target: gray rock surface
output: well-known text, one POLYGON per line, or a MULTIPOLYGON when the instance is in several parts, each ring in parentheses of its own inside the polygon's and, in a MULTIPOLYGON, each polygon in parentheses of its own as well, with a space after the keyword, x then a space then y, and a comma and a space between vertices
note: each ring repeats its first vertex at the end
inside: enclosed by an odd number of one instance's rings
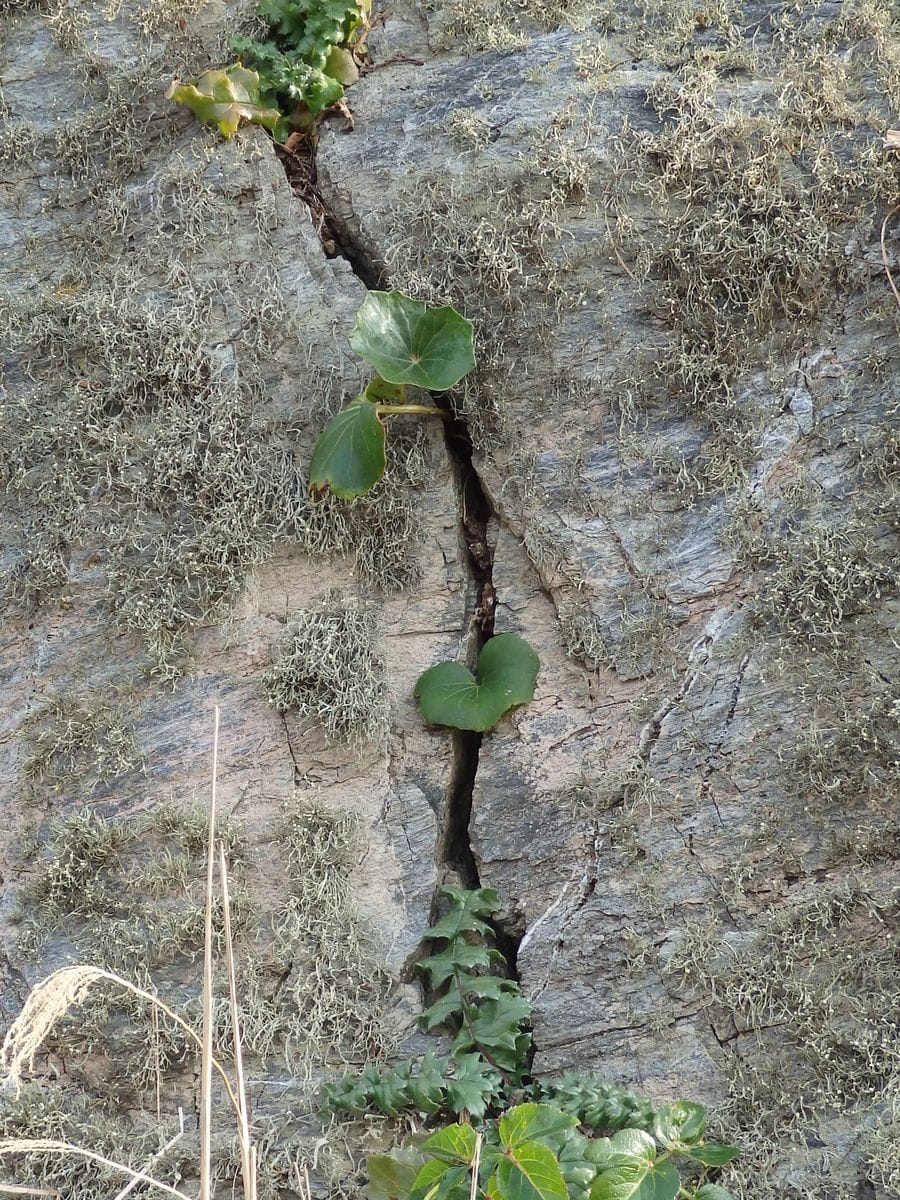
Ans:
MULTIPOLYGON (((661 1100, 684 1094, 713 1103, 720 1132, 746 1147, 729 1185, 739 1197, 885 1198, 897 1192, 897 975, 892 945, 897 877, 897 311, 881 266, 880 223, 896 198, 897 162, 881 145, 900 103, 898 17, 887 0, 831 4, 397 0, 371 35, 374 67, 351 92, 355 131, 327 122, 318 153, 319 185, 345 247, 368 278, 458 307, 477 323, 479 373, 454 399, 474 439, 474 467, 489 503, 497 629, 522 632, 542 655, 535 702, 506 718, 481 744, 468 837, 481 883, 499 888, 523 986, 535 1004, 536 1071, 597 1070, 661 1100)), ((348 1188, 343 1151, 300 1120, 319 1070, 409 1041, 417 996, 403 981, 446 863, 449 800, 466 771, 462 744, 422 726, 410 693, 423 667, 470 651, 479 591, 465 544, 473 519, 443 439, 433 430, 398 434, 386 485, 352 509, 306 501, 304 469, 319 428, 362 378, 346 337, 365 289, 344 259, 328 259, 266 138, 252 130, 225 144, 163 99, 168 80, 225 60, 228 40, 252 4, 0 2, 0 310, 3 635, 0 639, 1 1007, 5 1024, 42 973, 87 956, 149 981, 192 1011, 200 876, 191 811, 207 802, 212 706, 222 708, 219 803, 233 820, 254 1112, 266 1130, 265 1187, 290 1196, 306 1159, 348 1188), (327 613, 333 588, 370 618, 373 638, 308 646, 310 687, 335 655, 384 675, 389 727, 384 739, 355 750, 327 742, 320 722, 268 704, 265 678, 299 612, 327 613)), ((3 1108, 3 1129, 73 1136, 122 1151, 96 1112, 152 1109, 154 1045, 107 1009, 75 1026, 37 1061, 45 1107, 3 1108)), ((114 1195, 107 1179, 42 1174, 92 1200, 114 1195)), ((196 1081, 175 1068, 165 1104, 193 1107, 196 1081)))
POLYGON ((895 1187, 896 1040, 884 1017, 898 1001, 887 927, 895 918, 897 778, 896 538, 897 312, 883 273, 877 235, 896 181, 896 160, 882 150, 881 135, 896 113, 897 18, 882 5, 593 5, 560 28, 540 4, 394 6, 383 35, 384 64, 354 90, 355 134, 329 133, 318 155, 322 188, 353 241, 394 287, 455 303, 479 325, 481 373, 457 400, 475 435, 477 469, 501 523, 493 569, 498 628, 522 632, 542 653, 537 698, 483 740, 470 831, 482 883, 499 887, 521 942, 518 968, 536 1011, 537 1070, 594 1069, 667 1098, 687 1092, 716 1104, 723 1129, 749 1147, 732 1187, 743 1196, 887 1196, 895 1187))

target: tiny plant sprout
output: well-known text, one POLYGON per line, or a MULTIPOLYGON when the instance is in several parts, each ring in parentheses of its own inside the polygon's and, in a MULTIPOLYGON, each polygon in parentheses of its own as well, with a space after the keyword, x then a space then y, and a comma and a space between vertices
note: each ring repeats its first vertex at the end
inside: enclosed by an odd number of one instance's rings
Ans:
POLYGON ((478 662, 477 678, 460 662, 441 662, 423 673, 417 682, 414 693, 419 702, 423 716, 428 723, 481 732, 491 729, 508 710, 533 699, 539 666, 538 655, 525 640, 511 633, 493 636, 482 649, 478 662))
POLYGON ((383 476, 386 464, 384 415, 417 415, 443 417, 443 411, 434 406, 407 402, 407 389, 411 386, 428 391, 443 391, 453 386, 475 367, 472 324, 451 307, 432 308, 398 293, 371 291, 360 308, 349 340, 353 349, 379 372, 366 388, 327 424, 314 448, 309 471, 309 487, 312 492, 329 490, 340 499, 351 500, 371 490, 383 476))

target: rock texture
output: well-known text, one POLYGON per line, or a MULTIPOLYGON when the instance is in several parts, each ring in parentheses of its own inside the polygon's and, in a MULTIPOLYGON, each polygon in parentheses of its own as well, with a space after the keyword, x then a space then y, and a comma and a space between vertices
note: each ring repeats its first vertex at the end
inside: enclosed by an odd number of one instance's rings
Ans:
MULTIPOLYGON (((265 1128, 264 1195, 293 1195, 305 1160, 349 1189, 341 1149, 303 1121, 321 1065, 386 1052, 410 1034, 413 989, 398 987, 442 876, 499 887, 523 985, 535 1004, 536 1072, 595 1069, 662 1099, 685 1094, 713 1103, 721 1131, 746 1147, 729 1185, 741 1197, 888 1197, 898 1188, 895 904, 897 835, 897 308, 884 275, 879 229, 897 194, 897 160, 881 144, 900 103, 900 32, 889 0, 808 3, 462 0, 390 4, 371 37, 373 65, 351 92, 355 131, 326 123, 318 152, 319 186, 346 258, 328 258, 267 139, 252 130, 225 144, 163 100, 167 81, 226 59, 228 39, 253 6, 156 0, 134 5, 0 1, 0 305, 3 630, 0 687, 4 1019, 46 970, 88 957, 150 982, 189 1008, 196 996, 198 821, 208 791, 211 707, 222 708, 219 802, 231 819, 256 1117, 265 1128), (365 288, 359 278, 456 305, 477 323, 479 373, 454 399, 462 424, 447 442, 432 431, 400 433, 385 486, 353 509, 307 501, 303 467, 326 416, 361 383, 346 337, 365 288), (466 655, 493 593, 495 629, 522 632, 542 655, 537 698, 477 744, 422 728, 410 695, 417 673, 440 658, 466 655), (345 695, 326 683, 336 661, 369 689, 383 673, 385 738, 357 749, 326 742, 324 727, 345 695), (304 646, 295 683, 325 720, 275 710, 267 677, 305 612, 330 633, 304 646)), ((153 1110, 158 1042, 110 1008, 72 1025, 38 1062, 42 1101, 4 1107, 3 1129, 72 1137, 121 1152, 106 1112, 134 1117, 128 1151, 157 1145, 137 1109, 153 1110)), ((165 1037, 169 1111, 196 1102, 184 1051, 165 1037)), ((43 1181, 101 1200, 120 1183, 35 1163, 43 1181)), ((190 1178, 191 1147, 172 1166, 190 1178)), ((883 253, 897 259, 890 223, 883 253)))
POLYGON ((500 524, 493 566, 498 628, 524 633, 544 662, 536 701, 484 739, 475 786, 470 837, 482 883, 499 887, 520 940, 519 975, 535 1003, 536 1070, 598 1069, 661 1096, 690 1092, 716 1104, 724 1127, 750 1147, 734 1189, 749 1196, 885 1196, 895 1187, 896 1039, 883 1017, 897 1001, 888 927, 895 917, 897 780, 896 539, 897 310, 883 272, 878 232, 896 185, 896 164, 880 141, 897 108, 897 17, 881 4, 598 5, 560 14, 535 4, 393 6, 379 45, 386 62, 354 90, 355 135, 329 133, 318 156, 323 190, 350 238, 390 285, 456 303, 479 324, 481 375, 458 402, 476 437, 476 466, 500 524))

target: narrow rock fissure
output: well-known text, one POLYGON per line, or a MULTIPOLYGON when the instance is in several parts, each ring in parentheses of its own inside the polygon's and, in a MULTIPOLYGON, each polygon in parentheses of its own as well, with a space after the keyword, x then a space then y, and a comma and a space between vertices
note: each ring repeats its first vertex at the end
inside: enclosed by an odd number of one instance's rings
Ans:
MULTIPOLYGON (((469 667, 474 668, 481 650, 494 631, 496 599, 493 583, 493 559, 488 527, 495 514, 473 462, 473 443, 465 418, 453 409, 448 397, 440 396, 435 403, 447 414, 443 424, 448 458, 454 474, 459 515, 460 538, 472 584, 467 590, 471 611, 466 614, 469 622, 469 667)), ((473 798, 483 734, 469 731, 453 731, 454 756, 437 843, 438 874, 441 884, 451 878, 467 889, 480 888, 480 873, 470 834, 473 798)), ((319 190, 315 148, 307 144, 295 151, 276 149, 294 194, 306 204, 327 256, 343 258, 368 291, 386 287, 383 267, 360 245, 351 228, 333 212, 319 190)), ((509 977, 517 979, 518 936, 500 920, 494 923, 497 946, 506 959, 509 977)))

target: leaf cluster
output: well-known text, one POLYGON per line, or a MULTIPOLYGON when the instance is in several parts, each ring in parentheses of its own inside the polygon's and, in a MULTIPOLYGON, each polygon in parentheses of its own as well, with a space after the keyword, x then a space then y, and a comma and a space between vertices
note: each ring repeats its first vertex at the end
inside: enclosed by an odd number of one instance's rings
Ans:
POLYGON ((345 86, 356 81, 359 73, 352 48, 371 11, 371 0, 258 0, 257 14, 270 23, 266 38, 236 36, 231 45, 240 60, 223 69, 207 70, 191 83, 174 82, 166 97, 189 107, 201 122, 216 125, 224 137, 232 137, 242 121, 264 126, 279 141, 285 141, 292 129, 304 126, 343 97, 345 86))
POLYGON ((495 889, 442 889, 448 911, 426 932, 433 951, 417 963, 434 998, 420 1018, 425 1030, 443 1030, 453 1038, 448 1058, 428 1054, 385 1071, 373 1065, 359 1074, 326 1084, 321 1095, 324 1110, 353 1116, 374 1110, 391 1117, 415 1114, 433 1125, 450 1114, 463 1117, 390 1153, 369 1158, 369 1200, 673 1200, 731 1200, 729 1193, 715 1182, 685 1183, 674 1159, 682 1159, 700 1169, 724 1167, 738 1155, 736 1148, 705 1141, 706 1115, 703 1106, 683 1100, 655 1112, 647 1099, 593 1076, 568 1075, 545 1084, 530 1078, 532 1046, 528 1025, 529 1007, 516 982, 497 974, 507 963, 493 944, 492 918, 500 906, 495 889))
POLYGON ((475 1195, 491 1200, 676 1200, 731 1200, 728 1191, 710 1182, 685 1187, 674 1158, 681 1157, 706 1166, 721 1166, 731 1161, 737 1152, 734 1148, 703 1142, 706 1115, 702 1106, 683 1101, 659 1110, 651 1132, 626 1127, 609 1138, 589 1138, 579 1129, 577 1116, 549 1104, 528 1102, 510 1108, 495 1122, 478 1131, 469 1123, 452 1123, 397 1155, 378 1155, 370 1159, 370 1200, 466 1200, 475 1195))
POLYGON ((257 11, 270 25, 268 36, 263 39, 240 36, 232 40, 232 49, 260 73, 263 89, 288 115, 302 104, 313 117, 342 99, 345 84, 354 81, 357 74, 349 46, 370 13, 370 0, 258 0, 257 11))
POLYGON ((312 492, 329 491, 341 499, 352 500, 370 491, 382 478, 386 465, 384 415, 444 415, 438 408, 407 402, 408 385, 430 391, 445 391, 475 367, 472 324, 451 307, 432 308, 396 292, 370 291, 358 312, 350 337, 351 347, 378 372, 367 388, 328 423, 315 446, 309 470, 309 487, 312 492))

